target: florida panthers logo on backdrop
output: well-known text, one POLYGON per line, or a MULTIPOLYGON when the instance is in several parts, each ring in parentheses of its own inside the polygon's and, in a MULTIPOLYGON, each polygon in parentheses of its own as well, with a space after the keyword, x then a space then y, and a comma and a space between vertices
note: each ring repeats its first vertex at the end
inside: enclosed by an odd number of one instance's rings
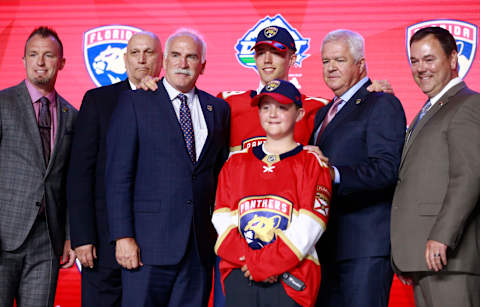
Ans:
POLYGON ((83 47, 85 63, 89 74, 93 82, 98 86, 109 85, 123 80, 127 78, 126 69, 124 63, 123 56, 126 51, 128 41, 134 33, 142 31, 141 29, 129 26, 119 25, 113 25, 94 28, 84 33, 83 47))
MULTIPOLYGON (((245 33, 243 37, 239 39, 235 47, 237 60, 244 67, 256 69, 254 57, 254 53, 251 49, 255 44, 259 31, 269 26, 279 26, 288 30, 294 39, 297 52, 296 64, 300 67, 304 59, 305 59, 310 55, 305 53, 309 49, 310 43, 310 38, 305 38, 282 17, 282 15, 278 14, 272 18, 268 16, 258 21, 255 26, 254 26, 245 33)), ((270 31, 275 31, 270 29, 266 34, 267 38, 276 34, 270 31)))
POLYGON ((475 57, 478 39, 478 26, 463 21, 444 19, 440 20, 433 20, 421 22, 408 27, 406 31, 406 43, 408 59, 410 59, 410 48, 409 43, 410 39, 416 31, 426 27, 435 26, 441 27, 449 31, 454 37, 456 41, 458 50, 458 67, 459 77, 463 79, 469 71, 475 57))
POLYGON ((259 249, 268 244, 276 241, 276 230, 286 230, 290 224, 293 207, 291 202, 281 197, 272 195, 263 195, 261 196, 253 196, 244 198, 239 201, 239 229, 249 246, 253 249, 259 249))

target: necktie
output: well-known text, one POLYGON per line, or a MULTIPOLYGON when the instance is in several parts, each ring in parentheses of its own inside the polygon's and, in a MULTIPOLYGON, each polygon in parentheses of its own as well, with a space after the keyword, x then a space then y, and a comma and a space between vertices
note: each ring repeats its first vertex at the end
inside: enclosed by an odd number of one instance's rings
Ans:
POLYGON ((343 100, 339 97, 336 97, 331 107, 328 112, 323 121, 315 143, 316 144, 318 145, 318 141, 319 141, 321 135, 329 123, 334 117, 336 114, 338 110, 338 107, 343 100))
POLYGON ((196 159, 195 143, 193 127, 191 115, 190 110, 187 104, 187 96, 181 93, 176 97, 181 101, 180 110, 180 123, 188 153, 191 159, 192 163, 195 163, 196 159))
POLYGON ((49 108, 50 101, 45 97, 41 97, 39 101, 41 103, 39 112, 38 121, 38 125, 41 138, 44 157, 45 165, 48 165, 49 160, 51 151, 51 116, 49 108))
POLYGON ((413 122, 412 128, 410 131, 410 136, 411 134, 420 120, 423 118, 432 105, 430 100, 429 98, 422 108, 417 118, 414 123, 413 122))

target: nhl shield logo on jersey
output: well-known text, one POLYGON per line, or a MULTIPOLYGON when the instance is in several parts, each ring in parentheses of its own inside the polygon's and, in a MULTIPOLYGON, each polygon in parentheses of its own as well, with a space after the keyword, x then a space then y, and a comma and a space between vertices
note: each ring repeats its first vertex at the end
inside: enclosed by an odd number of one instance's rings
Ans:
POLYGON ((253 249, 259 249, 276 240, 276 229, 286 230, 290 224, 293 207, 291 202, 281 197, 273 195, 266 195, 262 196, 253 196, 244 198, 239 201, 239 228, 247 243, 253 249))
POLYGON ((124 63, 123 56, 126 51, 128 41, 134 33, 142 31, 141 29, 129 26, 121 25, 112 25, 94 28, 84 33, 83 46, 84 58, 88 73, 94 83, 99 86, 109 85, 123 80, 127 78, 126 69, 124 63))
POLYGON ((436 26, 441 27, 447 30, 452 34, 456 41, 458 50, 458 69, 459 77, 463 79, 465 77, 472 65, 476 52, 478 40, 478 26, 463 21, 446 19, 441 19, 439 20, 433 20, 421 22, 408 27, 406 31, 406 43, 408 59, 410 59, 410 49, 409 42, 414 33, 422 28, 436 26))
POLYGON ((286 28, 292 36, 295 42, 295 46, 297 50, 296 65, 301 67, 303 60, 304 60, 311 55, 305 53, 310 48, 310 38, 304 38, 299 31, 292 27, 281 14, 279 14, 273 17, 267 16, 260 20, 241 37, 235 46, 237 60, 244 67, 256 69, 256 66, 254 56, 254 51, 250 49, 255 45, 258 34, 264 28, 264 33, 267 38, 272 38, 277 34, 278 30, 275 26, 286 28))

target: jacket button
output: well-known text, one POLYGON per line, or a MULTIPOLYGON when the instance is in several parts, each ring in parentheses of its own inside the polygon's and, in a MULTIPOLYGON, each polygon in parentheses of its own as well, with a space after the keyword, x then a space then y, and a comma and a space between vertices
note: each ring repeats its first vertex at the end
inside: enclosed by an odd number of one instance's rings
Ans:
POLYGON ((196 180, 196 175, 192 175, 192 180, 196 180))
POLYGON ((38 207, 42 206, 41 205, 41 202, 36 202, 35 206, 36 205, 38 207))
POLYGON ((187 203, 187 205, 192 205, 193 201, 192 203, 192 200, 188 200, 187 203))

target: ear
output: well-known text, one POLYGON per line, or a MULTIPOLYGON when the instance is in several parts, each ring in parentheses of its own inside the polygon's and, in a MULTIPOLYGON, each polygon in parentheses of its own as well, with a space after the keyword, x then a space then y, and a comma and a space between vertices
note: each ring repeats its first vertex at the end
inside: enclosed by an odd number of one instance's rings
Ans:
POLYGON ((303 108, 299 108, 298 110, 297 108, 297 115, 296 122, 298 122, 303 118, 305 114, 305 110, 303 108))
POLYGON ((458 55, 457 51, 453 50, 449 58, 451 70, 457 71, 458 61, 458 55))
POLYGON ((296 60, 296 53, 293 53, 290 57, 289 62, 289 66, 291 67, 295 64, 296 60))
POLYGON ((202 67, 200 73, 200 74, 204 74, 203 73, 205 69, 206 63, 206 60, 203 64, 202 62, 202 67))
POLYGON ((366 59, 362 58, 356 63, 359 65, 359 71, 362 75, 365 71, 365 60, 366 59))
POLYGON ((65 57, 64 59, 63 57, 60 61, 59 68, 58 70, 60 71, 61 70, 64 68, 66 61, 65 57))
POLYGON ((22 58, 22 60, 23 64, 25 69, 26 69, 26 60, 24 55, 22 58))

